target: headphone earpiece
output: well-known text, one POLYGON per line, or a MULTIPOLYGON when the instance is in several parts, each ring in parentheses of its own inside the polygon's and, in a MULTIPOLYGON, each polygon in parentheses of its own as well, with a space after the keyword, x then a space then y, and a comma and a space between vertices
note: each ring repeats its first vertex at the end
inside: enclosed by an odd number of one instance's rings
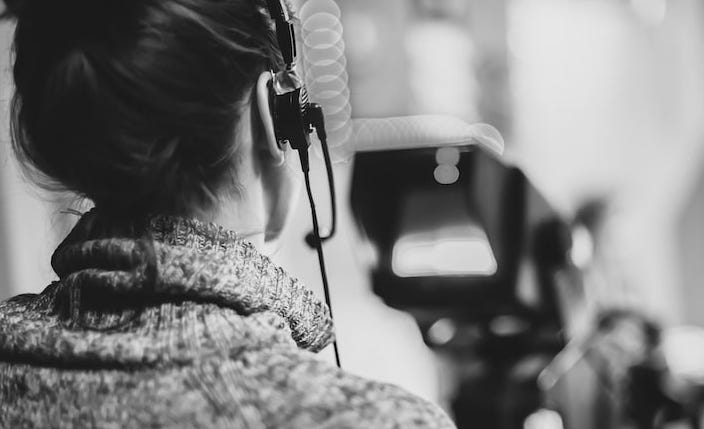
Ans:
POLYGON ((282 0, 268 0, 269 11, 276 24, 277 38, 285 66, 283 70, 272 72, 272 112, 276 137, 280 145, 288 144, 292 148, 298 151, 301 157, 302 168, 306 173, 309 169, 308 150, 310 144, 310 135, 313 130, 309 113, 311 108, 308 93, 302 80, 297 73, 295 68, 297 52, 294 27, 285 4, 282 0))
POLYGON ((274 73, 270 87, 271 89, 272 111, 275 133, 280 145, 288 144, 292 148, 302 152, 310 147, 310 134, 312 130, 309 116, 310 106, 307 90, 301 79, 294 70, 285 70, 274 73))
POLYGON ((310 169, 310 163, 308 151, 311 144, 310 135, 314 130, 320 140, 326 165, 326 170, 330 186, 333 217, 332 226, 329 233, 323 237, 317 236, 315 242, 309 236, 306 240, 313 248, 316 242, 320 242, 330 239, 334 235, 336 226, 336 214, 334 181, 328 147, 324 113, 321 106, 310 102, 308 92, 302 78, 298 74, 295 67, 297 54, 295 32, 291 17, 283 0, 267 0, 270 15, 275 22, 275 27, 280 50, 284 61, 284 69, 277 71, 271 71, 272 78, 269 84, 270 92, 270 107, 275 136, 280 147, 287 145, 298 151, 303 172, 307 176, 310 169))

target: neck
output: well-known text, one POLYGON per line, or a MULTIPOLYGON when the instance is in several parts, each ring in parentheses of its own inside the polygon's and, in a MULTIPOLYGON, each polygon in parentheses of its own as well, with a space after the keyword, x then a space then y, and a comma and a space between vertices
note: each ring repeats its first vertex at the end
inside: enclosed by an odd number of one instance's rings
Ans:
MULTIPOLYGON (((267 219, 263 186, 258 174, 254 157, 246 155, 237 166, 237 175, 236 179, 239 186, 233 186, 223 190, 219 196, 217 204, 210 209, 195 215, 200 220, 214 223, 228 230, 233 231, 254 245, 259 251, 263 251, 264 247, 267 219)), ((240 149, 247 152, 246 146, 240 149)))
POLYGON ((197 216, 196 217, 205 222, 212 222, 228 230, 234 231, 240 236, 250 242, 261 251, 263 249, 265 240, 265 232, 264 209, 262 199, 252 198, 251 191, 244 195, 233 197, 222 198, 218 205, 212 209, 197 216))

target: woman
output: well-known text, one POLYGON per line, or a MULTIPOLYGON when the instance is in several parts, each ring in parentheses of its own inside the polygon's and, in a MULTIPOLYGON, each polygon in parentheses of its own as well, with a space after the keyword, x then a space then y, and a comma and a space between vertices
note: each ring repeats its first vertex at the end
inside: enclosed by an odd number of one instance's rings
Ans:
POLYGON ((83 217, 53 255, 52 264, 59 278, 41 294, 18 296, 0 305, 0 427, 127 427, 330 428, 453 427, 440 409, 395 387, 357 378, 317 359, 315 353, 333 341, 333 328, 327 307, 300 283, 258 251, 265 243, 276 239, 285 225, 300 182, 296 157, 276 143, 269 104, 269 71, 283 65, 265 0, 28 0, 6 4, 16 21, 12 124, 14 149, 28 173, 44 185, 69 189, 93 201, 97 207, 83 217))

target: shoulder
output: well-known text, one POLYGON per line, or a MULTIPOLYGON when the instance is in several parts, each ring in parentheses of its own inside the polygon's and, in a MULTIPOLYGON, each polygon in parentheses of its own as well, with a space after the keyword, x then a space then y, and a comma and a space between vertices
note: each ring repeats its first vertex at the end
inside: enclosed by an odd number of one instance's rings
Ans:
POLYGON ((444 411, 438 405, 419 397, 397 386, 368 380, 349 374, 342 374, 342 386, 351 386, 350 393, 348 399, 351 405, 348 409, 342 410, 331 418, 323 427, 358 427, 381 428, 429 428, 448 429, 456 427, 444 411))
MULTIPOLYGON (((19 295, 4 301, 0 302, 0 334, 17 338, 21 338, 25 330, 40 330, 45 327, 44 323, 55 308, 56 294, 57 287, 54 283, 45 289, 41 294, 27 294, 19 295)), ((5 346, 7 337, 0 340, 0 350, 4 344, 5 346)))
POLYGON ((313 354, 300 350, 285 352, 270 350, 243 355, 227 364, 210 368, 217 373, 209 374, 209 378, 247 392, 247 402, 255 408, 268 427, 295 428, 416 428, 450 429, 455 427, 445 412, 436 405, 396 386, 366 379, 341 370, 325 362, 317 360, 313 354))
POLYGON ((48 286, 39 294, 25 294, 17 295, 6 300, 0 302, 0 316, 8 316, 29 311, 42 311, 50 309, 55 301, 57 292, 59 288, 58 282, 54 282, 48 286))
POLYGON ((4 301, 0 302, 0 326, 8 329, 12 326, 20 324, 24 324, 37 318, 48 308, 49 301, 53 302, 53 296, 48 296, 43 293, 42 295, 30 294, 18 295, 4 301))

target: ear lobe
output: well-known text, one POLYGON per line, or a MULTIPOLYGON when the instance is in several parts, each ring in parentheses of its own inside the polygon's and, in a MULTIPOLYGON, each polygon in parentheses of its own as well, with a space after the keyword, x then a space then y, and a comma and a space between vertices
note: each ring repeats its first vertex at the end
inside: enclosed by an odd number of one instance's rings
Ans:
POLYGON ((264 72, 259 75, 256 87, 257 107, 262 128, 264 131, 265 142, 260 142, 266 145, 266 150, 273 160, 273 163, 280 166, 285 162, 285 155, 284 150, 280 147, 276 138, 273 120, 273 116, 270 107, 270 102, 271 92, 269 84, 272 79, 271 72, 264 72))

